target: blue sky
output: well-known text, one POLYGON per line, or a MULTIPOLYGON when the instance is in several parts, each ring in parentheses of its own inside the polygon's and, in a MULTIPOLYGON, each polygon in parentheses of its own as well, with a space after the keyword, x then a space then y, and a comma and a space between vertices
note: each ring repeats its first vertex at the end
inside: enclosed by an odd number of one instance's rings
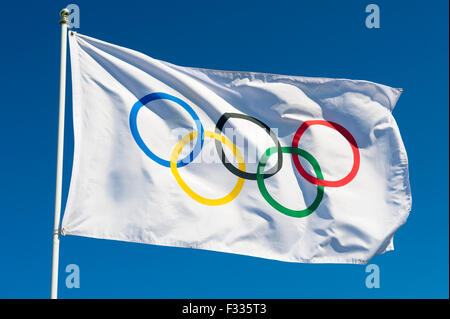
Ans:
MULTIPOLYGON (((286 263, 236 255, 189 249, 164 247, 67 236, 61 239, 59 297, 64 298, 438 298, 448 298, 449 244, 449 148, 449 86, 448 1, 361 1, 137 1, 76 1, 81 10, 81 33, 140 51, 150 56, 180 65, 229 70, 243 70, 296 75, 363 79, 405 89, 394 111, 409 156, 413 206, 409 220, 395 235, 395 251, 374 258, 372 262, 380 266, 381 286, 378 290, 365 287, 365 266, 324 264, 320 265, 286 263), (365 28, 365 7, 372 2, 378 4, 381 11, 381 29, 365 28), (79 264, 81 274, 80 289, 65 288, 65 267, 69 264, 79 264)), ((0 217, 0 298, 48 298, 50 290, 51 254, 57 135, 60 28, 58 24, 58 10, 69 3, 58 1, 9 2, 2 3, 0 22, 2 30, 1 69, 0 152, 0 217)), ((73 152, 73 136, 71 104, 71 84, 69 79, 67 100, 63 197, 64 204, 69 185, 73 152)))

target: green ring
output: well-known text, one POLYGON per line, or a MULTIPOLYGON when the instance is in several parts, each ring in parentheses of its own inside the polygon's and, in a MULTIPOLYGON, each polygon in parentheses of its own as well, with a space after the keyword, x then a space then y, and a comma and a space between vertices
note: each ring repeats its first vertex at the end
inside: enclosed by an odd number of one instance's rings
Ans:
MULTIPOLYGON (((324 195, 324 187, 317 185, 317 194, 315 199, 311 205, 305 209, 301 210, 292 210, 283 206, 273 199, 273 198, 268 192, 264 182, 264 168, 270 156, 279 151, 276 147, 271 147, 266 150, 259 161, 257 169, 257 182, 259 190, 264 198, 273 208, 286 215, 293 217, 300 218, 308 216, 317 209, 324 195)), ((309 153, 301 149, 292 147, 281 147, 282 153, 287 153, 300 155, 304 158, 311 164, 318 179, 324 179, 319 165, 315 158, 309 153)))

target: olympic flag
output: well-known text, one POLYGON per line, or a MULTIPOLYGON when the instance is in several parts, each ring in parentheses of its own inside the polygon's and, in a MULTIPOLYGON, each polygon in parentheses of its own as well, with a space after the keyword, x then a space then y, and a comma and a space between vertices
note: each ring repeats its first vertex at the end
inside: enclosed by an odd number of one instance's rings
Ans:
POLYGON ((402 90, 366 81, 291 76, 246 72, 234 72, 182 67, 151 58, 138 52, 70 31, 69 37, 72 71, 75 150, 71 182, 61 232, 66 234, 160 245, 197 248, 293 262, 328 263, 366 263, 375 255, 393 249, 393 234, 407 220, 411 207, 407 155, 396 123, 391 113, 402 90))

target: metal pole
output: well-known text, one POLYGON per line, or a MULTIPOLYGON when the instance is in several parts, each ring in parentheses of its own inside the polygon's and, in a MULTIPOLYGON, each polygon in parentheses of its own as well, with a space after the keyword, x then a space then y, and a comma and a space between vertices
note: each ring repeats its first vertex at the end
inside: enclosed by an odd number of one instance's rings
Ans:
POLYGON ((61 46, 60 69, 60 80, 59 103, 58 137, 57 156, 56 183, 54 217, 53 238, 52 266, 51 289, 51 299, 57 299, 58 277, 59 253, 59 230, 61 206, 62 184, 63 162, 64 132, 65 106, 66 69, 67 36, 67 29, 69 10, 65 8, 60 11, 61 18, 59 22, 61 25, 61 46))

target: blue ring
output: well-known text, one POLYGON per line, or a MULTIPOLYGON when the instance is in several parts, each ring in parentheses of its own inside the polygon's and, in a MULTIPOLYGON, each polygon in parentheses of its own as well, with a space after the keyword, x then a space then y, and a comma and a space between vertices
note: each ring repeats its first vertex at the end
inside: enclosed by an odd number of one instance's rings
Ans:
POLYGON ((172 95, 165 93, 158 92, 146 95, 134 104, 130 112, 129 123, 131 132, 134 139, 137 144, 144 153, 160 165, 170 168, 170 162, 159 157, 152 152, 145 144, 141 137, 137 128, 137 116, 139 111, 143 106, 152 101, 162 99, 166 99, 175 102, 190 114, 196 124, 197 132, 201 132, 197 136, 197 140, 194 148, 189 155, 177 162, 177 167, 180 168, 192 162, 202 149, 204 141, 204 132, 203 127, 198 116, 189 105, 180 99, 172 95))

